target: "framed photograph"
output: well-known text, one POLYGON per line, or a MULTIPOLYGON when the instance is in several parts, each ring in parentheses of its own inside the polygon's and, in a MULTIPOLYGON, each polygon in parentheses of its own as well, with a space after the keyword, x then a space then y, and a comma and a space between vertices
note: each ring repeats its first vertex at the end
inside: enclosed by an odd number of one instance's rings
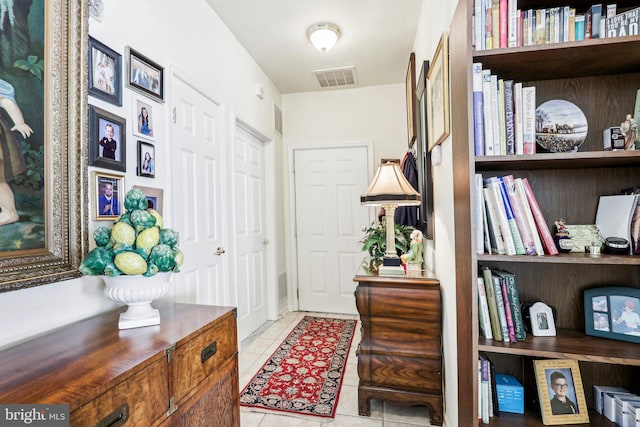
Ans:
POLYGON ((425 239, 434 240, 433 201, 433 180, 431 174, 431 154, 428 150, 427 119, 426 108, 426 78, 429 68, 429 62, 424 60, 416 84, 416 88, 415 92, 417 100, 416 108, 417 126, 416 140, 412 148, 415 157, 418 174, 418 191, 422 196, 422 200, 418 212, 418 227, 423 233, 425 239))
POLYGON ((159 65, 135 50, 127 46, 126 50, 127 64, 127 80, 129 87, 159 102, 164 102, 164 68, 159 65))
POLYGON ((94 209, 94 220, 116 220, 120 214, 124 212, 123 205, 125 196, 124 175, 109 174, 100 172, 93 172, 93 178, 94 185, 93 200, 95 200, 94 209))
POLYGON ((532 334, 535 336, 556 336, 556 331, 553 313, 551 307, 541 302, 535 302, 529 309, 530 318, 532 334))
POLYGON ((133 104, 133 134, 137 136, 153 140, 155 139, 154 126, 154 117, 152 105, 139 99, 134 99, 133 104))
POLYGON ((624 287, 602 287, 584 290, 585 331, 587 335, 595 336, 629 342, 640 343, 640 289, 624 287))
POLYGON ((417 120, 415 112, 416 106, 416 96, 415 92, 416 86, 415 67, 415 53, 411 52, 405 80, 406 90, 407 123, 408 127, 408 145, 411 149, 415 142, 417 134, 417 120))
POLYGON ((5 93, 11 93, 11 97, 5 97, 4 110, 10 108, 21 113, 25 122, 9 133, 14 124, 7 114, 1 117, 2 129, 0 140, 2 182, 7 184, 1 197, 3 206, 0 215, 0 292, 8 292, 61 281, 80 276, 78 267, 87 247, 88 212, 85 198, 87 181, 86 152, 83 148, 87 135, 85 120, 88 85, 85 80, 87 71, 88 28, 85 1, 71 0, 67 2, 36 0, 27 2, 3 2, 4 22, 2 64, 0 68, 0 82, 5 93))
POLYGON ((547 425, 553 425, 589 423, 589 419, 578 360, 557 359, 555 360, 534 360, 534 369, 543 423, 547 425))
POLYGON ((448 50, 448 32, 442 34, 428 72, 427 77, 427 116, 429 151, 434 147, 444 141, 450 133, 449 89, 448 50))
POLYGON ((89 104, 89 165, 106 168, 123 172, 126 172, 126 120, 109 112, 89 104))
POLYGON ((148 208, 156 210, 162 217, 163 213, 163 189, 135 185, 133 188, 139 189, 143 191, 147 197, 148 208))
POLYGON ((155 148, 152 144, 142 141, 138 141, 138 156, 137 175, 146 177, 155 178, 155 148))
POLYGON ((88 76, 89 86, 89 94, 103 100, 118 106, 122 106, 122 80, 121 76, 122 64, 122 56, 97 40, 89 36, 88 57, 89 72, 88 76))

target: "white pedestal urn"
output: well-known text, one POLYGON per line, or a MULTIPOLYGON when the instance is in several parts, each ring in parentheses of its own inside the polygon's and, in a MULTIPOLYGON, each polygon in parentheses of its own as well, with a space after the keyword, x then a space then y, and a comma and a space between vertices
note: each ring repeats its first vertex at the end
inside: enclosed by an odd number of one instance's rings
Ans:
POLYGON ((159 311, 151 306, 152 301, 165 295, 169 291, 171 272, 164 272, 148 277, 140 275, 123 275, 114 277, 106 276, 102 276, 106 286, 104 291, 106 296, 113 301, 127 304, 128 308, 126 312, 121 313, 118 325, 119 329, 125 329, 141 327, 160 324, 160 316, 159 311))

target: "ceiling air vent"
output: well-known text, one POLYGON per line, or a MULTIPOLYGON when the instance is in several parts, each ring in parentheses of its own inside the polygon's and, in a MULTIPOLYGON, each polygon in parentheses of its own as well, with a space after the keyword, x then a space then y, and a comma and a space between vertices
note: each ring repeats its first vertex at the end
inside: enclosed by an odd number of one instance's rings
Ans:
POLYGON ((355 72, 355 68, 352 66, 347 67, 313 71, 321 87, 325 88, 332 87, 336 87, 352 85, 356 84, 355 72))

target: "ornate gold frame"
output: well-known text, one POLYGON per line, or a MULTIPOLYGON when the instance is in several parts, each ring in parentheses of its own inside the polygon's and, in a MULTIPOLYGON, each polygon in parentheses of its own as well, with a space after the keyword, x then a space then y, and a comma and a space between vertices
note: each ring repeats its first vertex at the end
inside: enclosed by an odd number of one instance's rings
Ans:
POLYGON ((45 248, 41 250, 16 251, 0 254, 0 292, 6 292, 68 279, 80 276, 77 268, 87 246, 87 221, 88 216, 87 187, 87 159, 86 146, 81 143, 87 139, 87 74, 88 12, 85 0, 45 0, 45 126, 46 130, 45 157, 45 182, 44 195, 46 218, 45 248))

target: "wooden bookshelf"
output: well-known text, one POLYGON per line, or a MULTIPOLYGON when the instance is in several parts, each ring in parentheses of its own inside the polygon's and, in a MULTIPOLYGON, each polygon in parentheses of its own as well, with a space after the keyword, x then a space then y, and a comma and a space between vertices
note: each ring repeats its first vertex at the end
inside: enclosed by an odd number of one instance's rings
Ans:
MULTIPOLYGON (((603 151, 602 130, 620 124, 628 113, 632 113, 640 80, 640 36, 633 36, 480 51, 472 51, 472 24, 473 0, 459 0, 449 34, 450 63, 451 97, 451 113, 455 240, 458 372, 458 425, 478 426, 478 398, 477 361, 479 352, 485 352, 494 362, 496 372, 515 376, 525 388, 526 415, 502 414, 491 419, 489 426, 542 426, 536 401, 537 393, 531 364, 534 359, 571 359, 579 361, 588 407, 593 405, 592 385, 620 385, 640 395, 640 353, 638 344, 587 336, 584 332, 585 323, 583 293, 586 289, 603 286, 622 286, 640 288, 640 257, 607 255, 595 257, 579 253, 561 254, 554 256, 514 256, 476 254, 474 214, 474 174, 481 173, 484 178, 509 174, 528 179, 551 232, 555 219, 564 218, 567 224, 593 224, 600 195, 619 193, 621 189, 640 185, 640 151, 603 151), (478 157, 474 155, 473 115, 471 69, 475 61, 501 78, 522 82, 524 86, 536 86, 536 105, 552 99, 565 99, 579 106, 587 117, 589 133, 577 152, 557 153, 539 153, 532 155, 478 157), (529 335, 524 342, 507 343, 479 338, 476 280, 480 265, 507 270, 515 274, 521 302, 543 301, 557 309, 556 337, 536 337, 529 335)), ((584 0, 553 1, 549 0, 519 0, 518 8, 524 10, 568 5, 583 13, 594 3, 584 0)), ((613 426, 605 417, 590 411, 590 426, 613 426)), ((639 6, 637 2, 625 0, 617 2, 619 11, 639 6)))

